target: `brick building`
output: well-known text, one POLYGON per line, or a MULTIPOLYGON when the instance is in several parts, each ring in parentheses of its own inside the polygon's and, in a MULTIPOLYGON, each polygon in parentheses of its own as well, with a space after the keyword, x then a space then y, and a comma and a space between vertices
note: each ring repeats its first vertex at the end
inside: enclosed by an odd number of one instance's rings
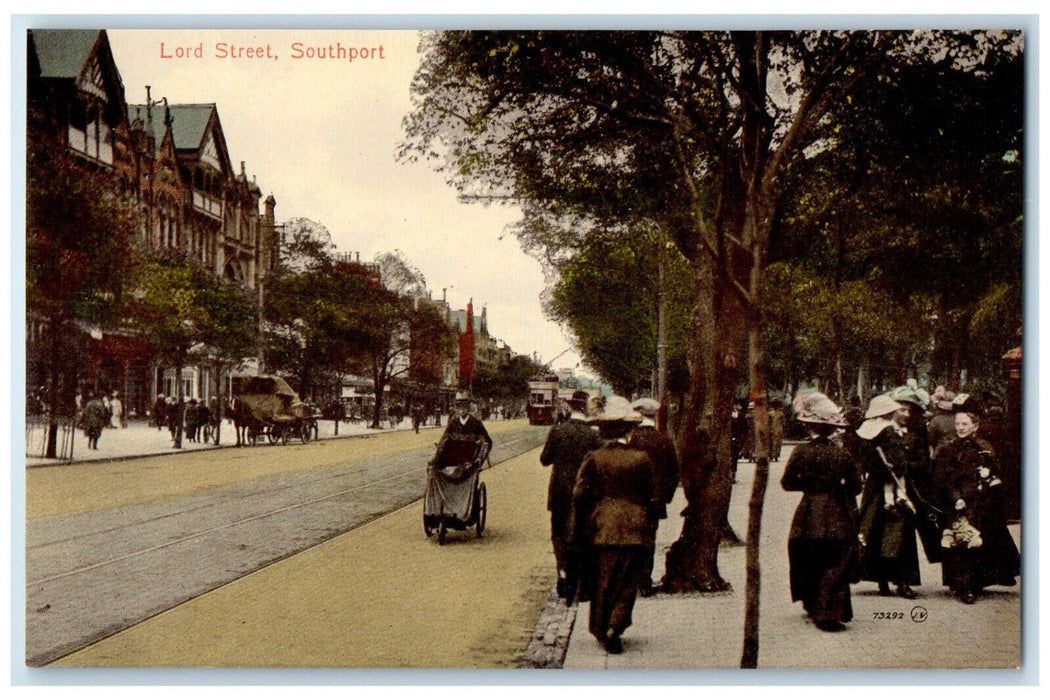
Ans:
MULTIPOLYGON (((105 30, 30 30, 28 36, 27 77, 27 149, 35 149, 46 140, 59 142, 84 170, 103 175, 113 188, 98 197, 118 195, 134 209, 137 229, 136 244, 147 250, 179 249, 219 275, 256 291, 263 276, 276 263, 277 247, 273 196, 262 199, 260 187, 246 175, 244 162, 234 169, 215 104, 170 105, 153 99, 148 86, 142 86, 144 102, 130 105, 105 30)), ((102 327, 78 321, 89 349, 80 371, 80 382, 97 390, 121 392, 128 410, 141 415, 157 393, 177 394, 179 381, 184 395, 206 398, 222 393, 222 380, 203 366, 185 368, 180 378, 158 366, 148 341, 120 327, 102 327)), ((27 386, 40 386, 44 363, 36 343, 43 335, 44 318, 27 308, 27 386)))

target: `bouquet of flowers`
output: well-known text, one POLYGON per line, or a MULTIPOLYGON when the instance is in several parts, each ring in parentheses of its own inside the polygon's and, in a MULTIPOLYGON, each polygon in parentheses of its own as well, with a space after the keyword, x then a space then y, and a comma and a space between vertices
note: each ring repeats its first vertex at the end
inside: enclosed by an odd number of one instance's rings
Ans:
POLYGON ((965 515, 960 515, 951 525, 950 527, 945 529, 942 534, 941 546, 946 549, 958 547, 977 548, 983 545, 980 533, 968 520, 965 515))

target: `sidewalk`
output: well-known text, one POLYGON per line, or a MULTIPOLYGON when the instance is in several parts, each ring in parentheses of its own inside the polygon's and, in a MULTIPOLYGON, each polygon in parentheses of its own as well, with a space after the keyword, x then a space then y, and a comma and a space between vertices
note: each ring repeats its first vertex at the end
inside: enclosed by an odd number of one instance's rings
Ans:
MULTIPOLYGON (((800 603, 791 603, 788 580, 787 539, 791 519, 802 494, 784 492, 779 483, 790 451, 788 447, 779 462, 771 464, 762 525, 759 669, 851 669, 1014 669, 1021 661, 1021 587, 992 587, 971 607, 951 598, 941 583, 940 565, 927 563, 920 547, 921 584, 916 600, 877 596, 875 583, 861 582, 852 587, 854 619, 842 633, 820 632, 804 614, 800 603)), ((581 670, 738 669, 742 650, 745 592, 745 547, 723 547, 719 554, 719 572, 732 586, 731 592, 716 594, 657 595, 637 600, 631 625, 623 635, 624 652, 610 656, 587 631, 588 603, 566 609, 553 593, 539 621, 528 656, 527 666, 581 670)), ((729 512, 730 525, 742 538, 747 532, 747 514, 754 464, 741 462, 729 512)), ((666 551, 680 533, 684 500, 680 489, 658 533, 654 581, 662 579, 666 551)), ((1016 541, 1020 544, 1020 525, 1009 526, 1016 541)), ((950 682, 961 682, 960 671, 954 671, 950 682)), ((812 670, 798 679, 814 679, 812 670)))
MULTIPOLYGON (((43 436, 37 431, 26 433, 26 451, 25 466, 36 467, 68 464, 72 462, 86 462, 130 458, 153 455, 235 447, 236 435, 232 420, 224 419, 221 426, 219 446, 210 443, 190 442, 184 434, 181 449, 174 448, 172 438, 167 428, 159 429, 143 421, 130 422, 126 428, 105 428, 100 438, 97 451, 89 449, 83 430, 76 431, 73 437, 73 460, 48 459, 31 455, 40 455, 43 436)), ((337 436, 335 421, 318 420, 318 440, 349 437, 366 437, 396 430, 412 430, 411 419, 406 417, 396 428, 390 428, 388 423, 381 430, 369 429, 366 421, 355 423, 339 422, 337 436)), ((432 424, 421 429, 435 429, 432 424)))

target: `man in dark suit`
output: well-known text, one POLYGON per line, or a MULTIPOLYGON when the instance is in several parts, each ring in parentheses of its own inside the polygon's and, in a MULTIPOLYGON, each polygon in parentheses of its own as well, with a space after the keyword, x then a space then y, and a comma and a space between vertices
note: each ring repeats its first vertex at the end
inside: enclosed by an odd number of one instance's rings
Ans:
POLYGON ((654 505, 659 499, 654 478, 654 468, 646 452, 627 446, 627 436, 640 419, 632 410, 628 401, 621 398, 617 403, 611 398, 604 412, 595 418, 602 436, 610 442, 586 455, 580 469, 573 494, 575 514, 591 550, 583 580, 590 590, 589 630, 610 654, 622 653, 621 634, 631 623, 635 599, 652 560, 657 521, 654 515, 654 505))
MULTIPOLYGON (((670 438, 656 428, 655 420, 659 410, 659 402, 650 398, 640 398, 630 405, 641 416, 642 421, 631 433, 627 442, 628 447, 646 452, 649 456, 654 469, 654 481, 656 492, 652 515, 658 519, 665 519, 667 515, 666 504, 671 501, 679 482, 679 464, 674 444, 670 438)), ((639 593, 644 596, 653 594, 653 586, 644 582, 639 593)), ((651 575, 654 562, 651 556, 648 563, 648 581, 651 581, 651 575)))
POLYGON ((575 391, 569 402, 571 412, 568 420, 557 424, 551 428, 540 456, 541 464, 552 467, 549 484, 547 507, 551 515, 551 539, 554 551, 558 576, 558 593, 561 597, 570 598, 573 592, 575 580, 567 554, 568 545, 566 529, 572 508, 572 493, 581 463, 588 453, 602 445, 602 441, 597 431, 586 423, 587 392, 575 391))

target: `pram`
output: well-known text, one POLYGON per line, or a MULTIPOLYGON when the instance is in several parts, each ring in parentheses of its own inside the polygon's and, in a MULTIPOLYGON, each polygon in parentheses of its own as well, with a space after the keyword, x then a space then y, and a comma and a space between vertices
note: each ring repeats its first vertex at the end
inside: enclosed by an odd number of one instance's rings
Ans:
POLYGON ((487 495, 485 483, 480 480, 480 472, 488 454, 488 445, 484 440, 464 439, 448 439, 439 443, 434 459, 428 464, 423 520, 425 533, 428 538, 436 531, 438 543, 444 545, 448 529, 464 530, 472 526, 476 528, 477 537, 481 537, 485 527, 487 508, 487 495))

